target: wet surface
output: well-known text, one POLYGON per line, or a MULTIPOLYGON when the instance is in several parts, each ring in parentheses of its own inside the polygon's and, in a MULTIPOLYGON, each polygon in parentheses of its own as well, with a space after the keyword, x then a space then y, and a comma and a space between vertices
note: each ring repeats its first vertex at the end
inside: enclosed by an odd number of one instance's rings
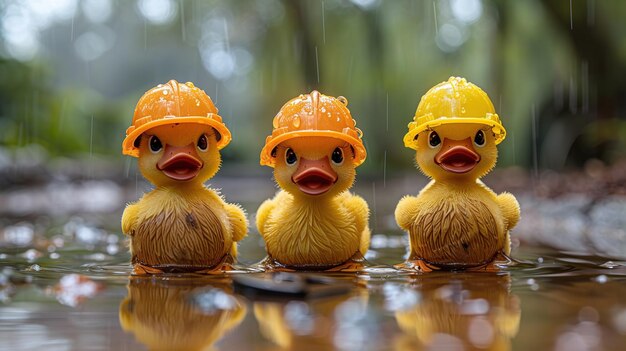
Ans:
MULTIPOLYGON (((625 262, 528 246, 517 247, 512 253, 519 262, 496 273, 460 273, 438 272, 420 275, 397 272, 390 268, 405 255, 406 238, 400 231, 373 235, 371 250, 366 257, 371 267, 361 274, 328 274, 343 289, 317 297, 257 294, 234 288, 232 276, 214 276, 170 274, 156 277, 130 278, 129 256, 124 246, 124 239, 115 232, 115 216, 105 218, 76 217, 57 223, 50 219, 32 222, 19 222, 3 227, 0 260, 0 350, 34 350, 43 347, 50 350, 194 350, 211 349, 273 350, 277 349, 306 350, 332 349, 343 350, 403 350, 426 349, 469 350, 621 350, 626 343, 626 271, 625 262), (96 222, 109 225, 92 225, 96 222)), ((264 256, 258 235, 252 232, 241 247, 240 256, 253 260, 264 256)))
MULTIPOLYGON (((513 257, 518 261, 497 273, 461 273, 437 272, 420 275, 395 271, 391 267, 406 258, 407 236, 396 230, 393 209, 403 194, 414 193, 425 183, 416 173, 382 183, 360 178, 354 190, 370 203, 372 235, 371 246, 365 257, 368 268, 362 273, 313 274, 314 279, 336 279, 332 289, 323 289, 311 294, 260 294, 235 286, 232 275, 218 276, 170 274, 144 278, 130 278, 130 258, 119 225, 123 203, 137 199, 149 186, 144 182, 117 183, 107 180, 61 180, 38 186, 15 186, 0 193, 0 350, 178 350, 318 350, 322 349, 349 350, 622 350, 626 344, 626 271, 623 209, 626 199, 619 191, 596 197, 568 190, 562 193, 541 195, 542 183, 538 183, 535 194, 524 190, 528 183, 516 182, 512 169, 489 181, 496 191, 512 190, 521 202, 523 219, 513 232, 513 257)), ((269 178, 215 178, 215 187, 222 188, 229 201, 242 203, 254 224, 254 213, 260 202, 275 191, 269 178)), ((240 274, 265 258, 262 239, 253 231, 239 244, 240 274)))

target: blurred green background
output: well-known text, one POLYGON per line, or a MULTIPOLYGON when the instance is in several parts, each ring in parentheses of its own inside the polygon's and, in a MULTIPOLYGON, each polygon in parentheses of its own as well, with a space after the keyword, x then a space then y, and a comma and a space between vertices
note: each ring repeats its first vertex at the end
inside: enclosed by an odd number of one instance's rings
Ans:
POLYGON ((194 82, 212 97, 233 134, 234 140, 224 151, 225 166, 259 173, 258 158, 273 117, 286 100, 316 88, 325 94, 347 96, 350 110, 363 130, 369 156, 361 171, 371 177, 381 177, 385 173, 413 170, 413 153, 403 147, 402 137, 421 97, 429 88, 452 75, 464 76, 488 92, 509 133, 501 147, 499 166, 517 165, 533 170, 548 168, 558 170, 581 167, 590 159, 611 163, 625 156, 626 126, 626 2, 587 0, 558 1, 436 0, 419 1, 347 0, 298 1, 100 0, 0 0, 0 165, 21 161, 14 151, 28 147, 25 158, 64 159, 106 159, 122 168, 126 158, 121 155, 121 143, 139 97, 149 88, 172 79, 194 82))

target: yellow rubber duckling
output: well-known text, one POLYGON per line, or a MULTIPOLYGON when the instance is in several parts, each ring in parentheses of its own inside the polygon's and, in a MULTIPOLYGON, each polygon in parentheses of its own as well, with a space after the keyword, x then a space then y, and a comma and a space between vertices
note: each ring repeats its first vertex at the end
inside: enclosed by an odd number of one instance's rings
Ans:
POLYGON ((138 165, 142 175, 157 187, 146 194, 137 202, 126 207, 122 219, 122 231, 130 237, 130 248, 132 256, 133 274, 149 274, 180 271, 217 272, 228 269, 237 252, 236 245, 247 233, 247 220, 244 212, 238 205, 225 203, 222 197, 215 191, 204 186, 204 182, 215 175, 221 163, 220 150, 230 142, 231 134, 222 121, 214 104, 205 92, 190 83, 181 84, 173 80, 147 91, 138 102, 131 127, 127 129, 123 147, 124 154, 139 158, 138 165))
POLYGON ((477 86, 462 78, 452 77, 447 81, 443 82, 430 89, 421 99, 414 118, 404 139, 405 146, 416 150, 415 158, 420 169, 427 176, 433 179, 417 196, 406 196, 399 203, 395 212, 395 218, 400 227, 409 232, 410 246, 410 257, 404 266, 423 271, 437 269, 458 269, 495 270, 494 260, 502 253, 508 255, 510 251, 509 231, 515 226, 520 217, 519 205, 514 196, 509 193, 496 194, 479 180, 494 167, 497 157, 497 145, 505 138, 506 132, 487 94, 477 86))
POLYGON ((258 209, 256 222, 258 230, 265 241, 268 254, 267 267, 286 270, 353 270, 362 267, 358 262, 369 248, 370 232, 368 224, 369 208, 362 198, 347 191, 352 185, 356 174, 355 169, 366 159, 366 151, 361 140, 362 134, 349 112, 346 98, 327 96, 314 91, 309 94, 299 96, 286 103, 273 120, 273 134, 267 137, 266 143, 261 153, 261 165, 274 166, 274 176, 281 189, 273 199, 266 200, 258 209))

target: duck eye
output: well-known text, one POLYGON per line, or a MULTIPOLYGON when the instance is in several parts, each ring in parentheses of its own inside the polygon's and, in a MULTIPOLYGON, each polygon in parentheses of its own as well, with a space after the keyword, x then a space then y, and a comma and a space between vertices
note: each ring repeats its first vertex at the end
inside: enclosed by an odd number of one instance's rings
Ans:
POLYGON ((289 147, 286 151, 285 156, 285 160, 288 165, 294 165, 297 161, 297 156, 295 152, 290 148, 289 147))
POLYGON ((341 148, 337 147, 338 148, 335 148, 331 156, 331 159, 333 163, 337 165, 341 165, 342 164, 344 159, 343 155, 343 151, 341 148))
POLYGON ((479 130, 476 134, 474 139, 474 143, 478 146, 480 147, 484 146, 486 141, 485 138, 484 132, 481 130, 479 130))
POLYGON ((197 142, 197 146, 199 150, 203 152, 207 151, 208 147, 208 143, 207 136, 204 134, 202 134, 199 138, 197 142))
POLYGON ((439 136, 435 131, 431 131, 429 135, 429 144, 431 148, 437 147, 441 142, 441 140, 439 136))
POLYGON ((153 136, 150 137, 149 143, 149 147, 152 153, 158 153, 163 147, 163 146, 159 138, 158 137, 153 135, 153 136))

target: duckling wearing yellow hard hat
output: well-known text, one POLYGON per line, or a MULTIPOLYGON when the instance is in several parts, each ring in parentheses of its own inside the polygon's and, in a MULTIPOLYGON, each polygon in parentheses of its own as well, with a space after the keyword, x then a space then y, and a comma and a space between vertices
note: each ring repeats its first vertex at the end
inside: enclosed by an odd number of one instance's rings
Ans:
POLYGON ((435 86, 422 97, 404 140, 406 147, 416 150, 415 158, 421 171, 433 180, 416 196, 404 196, 395 209, 395 218, 400 227, 409 232, 410 246, 410 258, 403 267, 424 271, 436 269, 467 269, 486 270, 497 269, 493 263, 500 254, 510 254, 510 231, 520 219, 519 203, 511 193, 496 194, 478 179, 494 168, 497 157, 497 145, 505 138, 506 132, 487 94, 477 86, 462 78, 452 77, 450 79, 435 86))

